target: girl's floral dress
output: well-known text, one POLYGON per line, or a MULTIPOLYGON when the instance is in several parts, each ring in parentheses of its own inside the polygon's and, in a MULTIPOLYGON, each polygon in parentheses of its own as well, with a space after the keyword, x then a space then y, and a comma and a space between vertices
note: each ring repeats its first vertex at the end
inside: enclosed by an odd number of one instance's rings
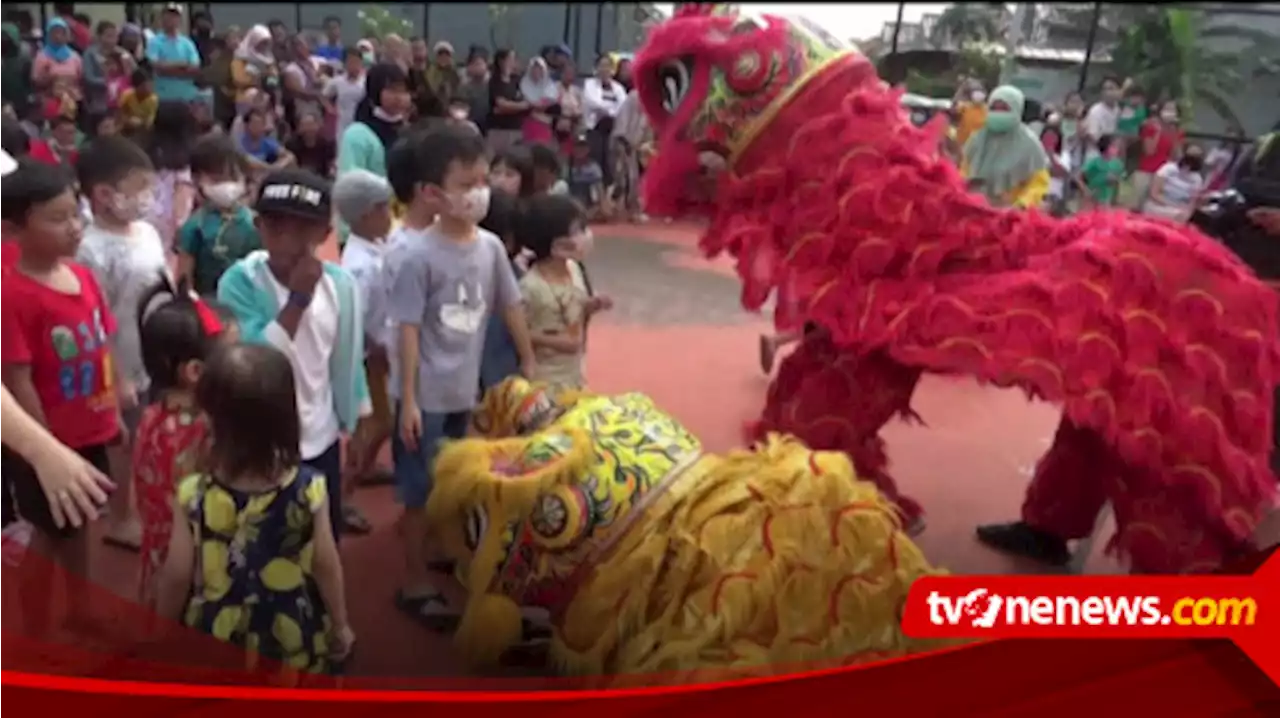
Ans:
POLYGON ((140 550, 141 558, 140 599, 147 605, 152 598, 154 577, 166 558, 173 520, 173 508, 178 479, 195 471, 207 437, 207 425, 202 415, 197 412, 168 407, 162 399, 145 409, 136 432, 133 459, 134 483, 142 530, 140 550))
POLYGON ((250 653, 280 662, 293 669, 313 673, 327 673, 333 668, 328 657, 330 621, 312 573, 315 514, 325 507, 327 497, 324 476, 305 466, 290 471, 275 488, 256 493, 231 488, 209 474, 196 474, 181 481, 178 501, 185 510, 195 540, 197 561, 193 588, 183 622, 221 640, 244 647, 250 653))

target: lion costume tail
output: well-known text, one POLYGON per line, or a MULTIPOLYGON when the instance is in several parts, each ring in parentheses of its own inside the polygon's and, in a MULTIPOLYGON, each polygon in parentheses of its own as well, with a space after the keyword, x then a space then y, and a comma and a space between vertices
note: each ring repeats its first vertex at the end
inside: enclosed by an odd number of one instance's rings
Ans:
POLYGON ((551 655, 562 672, 580 675, 680 673, 686 679, 740 672, 780 671, 818 662, 844 663, 900 654, 922 647, 899 630, 901 614, 910 584, 920 576, 937 573, 901 529, 895 508, 869 483, 856 481, 850 461, 842 454, 812 451, 793 439, 770 435, 759 446, 722 457, 704 456, 646 510, 644 516, 595 569, 560 615, 551 655))

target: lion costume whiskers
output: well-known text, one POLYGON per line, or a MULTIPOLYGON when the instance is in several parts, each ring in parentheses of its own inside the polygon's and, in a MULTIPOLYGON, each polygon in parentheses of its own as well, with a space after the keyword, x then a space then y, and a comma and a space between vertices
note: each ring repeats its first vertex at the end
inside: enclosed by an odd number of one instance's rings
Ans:
POLYGON ((476 664, 492 664, 521 638, 521 607, 545 607, 552 615, 551 659, 558 670, 571 675, 611 676, 662 673, 666 681, 827 661, 844 662, 901 654, 924 645, 903 636, 898 623, 910 583, 934 571, 902 529, 895 510, 870 483, 858 481, 846 456, 812 451, 793 439, 771 435, 755 448, 718 455, 704 452, 697 438, 643 395, 601 396, 579 393, 554 396, 544 387, 513 378, 490 391, 477 414, 477 427, 488 435, 449 443, 441 449, 427 511, 448 554, 460 561, 459 577, 468 593, 455 643, 476 664))

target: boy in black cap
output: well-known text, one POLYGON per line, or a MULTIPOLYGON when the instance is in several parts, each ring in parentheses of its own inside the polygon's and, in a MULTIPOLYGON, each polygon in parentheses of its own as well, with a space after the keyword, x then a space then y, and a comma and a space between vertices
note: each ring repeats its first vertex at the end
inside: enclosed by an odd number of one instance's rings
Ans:
POLYGON ((361 415, 372 412, 364 367, 364 330, 357 285, 351 275, 335 263, 322 261, 315 253, 330 232, 331 205, 330 183, 308 170, 288 169, 270 173, 261 184, 255 208, 264 250, 252 253, 232 266, 220 279, 217 298, 237 316, 243 340, 270 344, 287 355, 294 369, 301 434, 302 461, 326 476, 331 524, 337 534, 342 525, 340 434, 353 432, 361 415))

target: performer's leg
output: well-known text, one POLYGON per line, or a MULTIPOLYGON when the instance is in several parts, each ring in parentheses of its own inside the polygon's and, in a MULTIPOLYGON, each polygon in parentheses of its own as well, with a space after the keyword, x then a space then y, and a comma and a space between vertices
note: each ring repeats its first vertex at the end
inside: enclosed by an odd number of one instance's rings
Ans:
POLYGON ((982 526, 977 529, 978 538, 992 547, 1055 565, 1064 565, 1071 559, 1067 541, 1086 537, 1093 531, 1098 515, 1108 500, 1108 491, 1119 468, 1113 452, 1095 431, 1078 426, 1064 418, 1060 424, 1050 450, 1039 462, 1025 498, 1020 522, 982 526))
POLYGON ((815 332, 805 335, 800 345, 783 363, 770 389, 762 420, 752 427, 752 439, 758 438, 771 431, 792 434, 814 449, 844 452, 852 458, 860 478, 872 482, 902 510, 905 524, 910 527, 919 521, 922 511, 919 503, 900 494, 895 482, 887 471, 887 456, 878 431, 895 415, 909 413, 910 400, 921 371, 902 365, 881 352, 863 356, 840 353, 825 333, 815 332))

